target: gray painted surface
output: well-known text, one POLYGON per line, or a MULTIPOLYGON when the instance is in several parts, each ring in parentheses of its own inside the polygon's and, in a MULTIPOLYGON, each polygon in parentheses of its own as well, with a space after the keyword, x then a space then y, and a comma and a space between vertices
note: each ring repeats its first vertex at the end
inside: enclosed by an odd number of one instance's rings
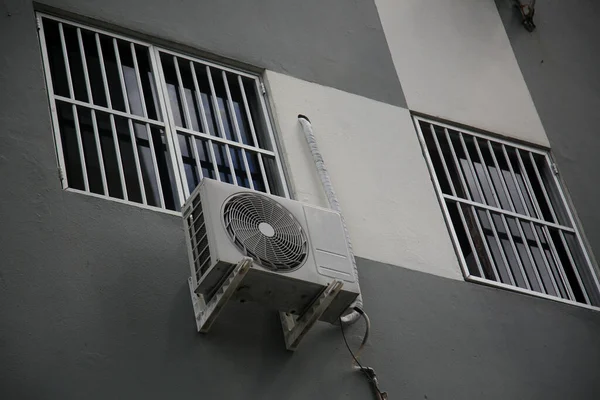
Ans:
POLYGON ((600 73, 600 2, 587 0, 565 1, 558 0, 538 2, 534 19, 538 29, 530 34, 522 26, 517 11, 511 7, 512 0, 495 0, 502 18, 520 67, 548 137, 560 171, 582 223, 588 239, 595 252, 596 258, 600 257, 600 159, 600 73))
MULTIPOLYGON (((104 0, 43 0, 44 4, 148 35, 152 38, 160 38, 255 66, 272 70, 402 107, 406 105, 375 5, 372 0, 330 0, 326 1, 262 0, 243 1, 227 0, 182 0, 175 3, 163 0, 104 0)), ((25 9, 31 6, 29 1, 23 1, 25 9)))
MULTIPOLYGON (((246 304, 227 308, 209 336, 196 335, 186 284, 187 267, 180 223, 177 217, 60 190, 39 53, 31 10, 0 15, 0 277, 0 399, 202 398, 207 399, 370 399, 368 384, 352 369, 338 329, 324 324, 312 331, 296 355, 285 352, 277 316, 246 304)), ((418 399, 566 399, 597 399, 600 395, 600 382, 596 376, 600 366, 600 314, 567 305, 419 273, 397 267, 358 260, 366 305, 373 321, 372 342, 363 355, 364 362, 377 368, 383 386, 395 398, 418 399)), ((348 334, 356 346, 362 330, 356 325, 348 334)))

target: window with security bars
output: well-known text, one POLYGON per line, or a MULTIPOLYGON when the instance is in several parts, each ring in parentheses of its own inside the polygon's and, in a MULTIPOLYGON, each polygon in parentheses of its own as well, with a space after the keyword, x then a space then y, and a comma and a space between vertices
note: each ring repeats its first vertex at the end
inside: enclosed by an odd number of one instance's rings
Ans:
POLYGON ((415 122, 430 170, 467 279, 518 290, 531 292, 593 306, 600 306, 598 278, 569 209, 555 172, 555 167, 547 152, 468 131, 415 116, 415 122))
POLYGON ((46 15, 38 15, 40 38, 52 113, 56 144, 63 187, 74 190, 176 211, 204 177, 265 192, 288 197, 287 187, 278 155, 260 80, 258 76, 176 53, 145 43, 46 15))

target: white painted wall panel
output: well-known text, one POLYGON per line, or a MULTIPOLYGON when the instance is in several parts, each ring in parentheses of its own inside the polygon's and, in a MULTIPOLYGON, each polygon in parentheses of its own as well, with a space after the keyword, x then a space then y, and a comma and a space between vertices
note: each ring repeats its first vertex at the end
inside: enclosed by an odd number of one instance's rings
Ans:
POLYGON ((410 109, 514 138, 545 146, 550 145, 520 70, 493 0, 375 0, 397 72, 410 109))
POLYGON ((405 109, 276 73, 267 70, 265 77, 284 155, 291 178, 291 184, 298 200, 322 206, 327 204, 313 161, 296 116, 301 113, 308 116, 312 121, 314 132, 328 168, 346 218, 357 256, 401 266, 450 278, 462 279, 455 253, 429 175, 409 112, 405 109))

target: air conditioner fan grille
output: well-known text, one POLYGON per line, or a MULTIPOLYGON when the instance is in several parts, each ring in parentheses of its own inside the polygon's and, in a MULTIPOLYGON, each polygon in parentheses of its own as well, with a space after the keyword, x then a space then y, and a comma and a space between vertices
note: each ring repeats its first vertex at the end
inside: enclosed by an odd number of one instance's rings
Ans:
POLYGON ((223 209, 223 220, 225 228, 231 240, 242 253, 253 258, 259 265, 270 270, 284 272, 296 269, 304 263, 308 252, 308 245, 306 236, 300 224, 292 214, 277 202, 265 196, 253 193, 240 193, 229 198, 226 202, 223 209))

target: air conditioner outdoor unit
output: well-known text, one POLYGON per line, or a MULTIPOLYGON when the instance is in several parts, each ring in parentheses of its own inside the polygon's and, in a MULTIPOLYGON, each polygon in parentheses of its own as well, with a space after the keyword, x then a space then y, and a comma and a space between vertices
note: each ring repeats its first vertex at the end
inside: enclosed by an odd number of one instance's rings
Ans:
POLYGON ((317 319, 334 324, 358 295, 359 290, 340 215, 330 210, 204 178, 183 207, 183 215, 191 272, 189 283, 195 312, 198 331, 206 332, 227 300, 257 302, 280 313, 288 348, 295 349, 300 339, 317 319))

